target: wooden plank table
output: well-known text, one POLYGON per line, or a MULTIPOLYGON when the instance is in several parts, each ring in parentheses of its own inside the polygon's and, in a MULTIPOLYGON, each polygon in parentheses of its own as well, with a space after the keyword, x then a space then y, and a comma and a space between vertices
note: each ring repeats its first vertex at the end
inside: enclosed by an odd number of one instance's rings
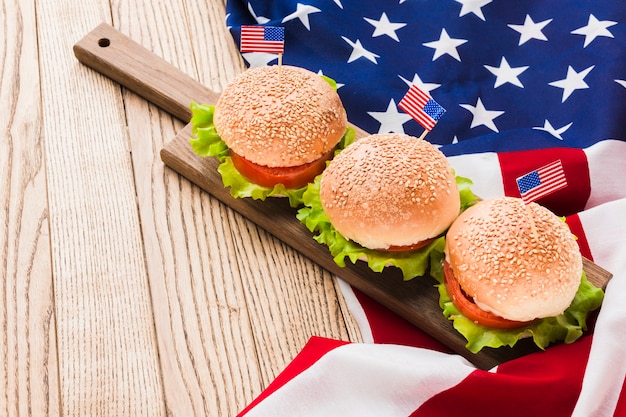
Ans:
MULTIPOLYGON (((0 183, 0 317, 0 416, 184 416, 235 415, 262 391, 314 335, 358 342, 363 340, 330 271, 339 271, 318 256, 316 263, 257 226, 254 218, 202 189, 197 178, 189 181, 164 165, 161 156, 181 142, 184 122, 159 108, 159 96, 142 97, 79 63, 71 50, 78 41, 104 21, 212 91, 219 91, 245 67, 224 24, 225 0, 199 0, 135 2, 131 0, 36 0, 30 3, 0 0, 0 103, 0 168, 4 174, 0 183)), ((351 273, 360 277, 368 274, 357 266, 351 273)))
POLYGON ((0 135, 0 277, 0 326, 0 416, 165 416, 236 415, 288 364, 312 335, 355 341, 362 339, 331 274, 259 228, 164 165, 158 153, 185 125, 116 83, 77 62, 71 46, 100 23, 107 22, 216 92, 245 67, 224 25, 225 2, 212 0, 135 2, 131 0, 38 0, 31 2, 0 0, 0 135))

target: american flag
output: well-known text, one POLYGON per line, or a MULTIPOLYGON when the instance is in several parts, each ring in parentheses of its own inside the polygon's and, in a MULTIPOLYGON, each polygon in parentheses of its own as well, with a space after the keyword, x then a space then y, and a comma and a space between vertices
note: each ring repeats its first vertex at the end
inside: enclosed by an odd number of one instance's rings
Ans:
MULTIPOLYGON (((606 140, 584 149, 554 148, 548 152, 560 156, 564 165, 579 173, 580 184, 595 184, 592 190, 580 186, 571 205, 581 207, 581 211, 566 217, 567 224, 576 236, 583 255, 614 273, 593 334, 571 344, 556 345, 541 352, 507 362, 489 371, 477 370, 405 320, 345 283, 339 285, 357 321, 364 341, 373 343, 349 343, 340 340, 312 337, 284 371, 239 417, 266 416, 297 416, 318 417, 337 414, 337 408, 342 416, 399 416, 428 417, 444 415, 467 416, 501 415, 506 408, 511 416, 592 417, 626 416, 626 392, 619 393, 624 382, 626 358, 623 351, 623 300, 626 296, 626 267, 623 261, 626 251, 626 243, 621 237, 626 234, 626 189, 613 187, 626 176, 626 164, 605 164, 606 159, 626 156, 626 141, 606 140), (611 401, 598 401, 598 397, 611 398, 611 401), (488 404, 493 412, 485 411, 484 404, 488 404), (407 346, 419 348, 410 351, 407 346)), ((544 159, 547 155, 536 150, 511 152, 505 155, 490 152, 460 155, 448 158, 457 175, 470 176, 476 183, 475 191, 485 198, 501 196, 507 190, 506 183, 516 181, 502 164, 512 161, 544 159)))
POLYGON ((271 54, 280 54, 284 53, 284 27, 266 26, 254 26, 248 25, 246 26, 242 26, 241 33, 240 48, 241 52, 261 52, 271 54))
POLYGON ((561 160, 557 160, 530 172, 516 179, 522 200, 526 203, 529 203, 540 199, 567 186, 567 181, 561 160))
MULTIPOLYGON (((592 335, 569 345, 561 345, 504 364, 489 372, 471 371, 462 363, 452 363, 446 372, 428 367, 430 350, 437 350, 437 344, 420 332, 367 297, 350 298, 350 286, 342 287, 366 341, 374 341, 376 346, 364 346, 365 355, 339 352, 356 348, 325 339, 312 341, 288 369, 289 381, 281 377, 266 391, 278 390, 254 406, 248 415, 328 415, 341 409, 342 415, 390 415, 435 416, 447 411, 453 416, 484 412, 484 404, 519 415, 584 416, 626 415, 625 358, 622 341, 626 336, 623 301, 626 297, 626 241, 626 189, 623 185, 626 171, 626 2, 622 0, 527 0, 523 1, 471 0, 408 0, 386 1, 340 0, 226 0, 227 23, 237 43, 244 24, 283 26, 290 43, 283 63, 309 69, 335 79, 350 122, 371 133, 397 132, 419 136, 425 129, 397 106, 411 85, 418 86, 447 110, 427 137, 449 157, 457 174, 474 180, 473 192, 482 197, 521 194, 515 179, 559 159, 567 176, 567 187, 544 197, 539 201, 580 226, 574 232, 581 246, 589 244, 585 256, 614 273, 592 335), (376 362, 387 357, 380 342, 426 347, 415 352, 416 358, 425 358, 424 368, 405 366, 395 374, 393 364, 376 362), (375 377, 365 379, 356 358, 372 359, 375 377), (405 371, 424 369, 423 375, 412 381, 405 371), (309 360, 316 345, 324 352, 309 360), (331 382, 343 382, 337 389, 325 389, 331 382), (409 341, 409 334, 422 338, 420 344, 409 341), (303 409, 295 411, 293 397, 303 409), (387 407, 377 414, 376 406, 387 407), (431 381, 446 382, 435 387, 431 381), (393 387, 393 392, 378 389, 393 387)), ((243 53, 244 60, 253 67, 271 64, 278 57, 262 52, 243 53)), ((447 355, 451 363, 458 359, 455 355, 447 355)))
POLYGON ((435 101, 432 97, 417 86, 413 84, 409 89, 398 105, 398 107, 402 109, 427 130, 431 131, 440 118, 445 113, 445 109, 435 101))
MULTIPOLYGON (((616 0, 597 1, 591 0, 530 0, 521 2, 453 0, 403 0, 383 2, 365 2, 358 0, 277 0, 272 2, 229 0, 227 4, 227 23, 238 40, 242 25, 253 24, 282 26, 293 47, 283 57, 284 64, 304 67, 335 79, 350 122, 371 133, 397 132, 419 136, 424 128, 396 107, 411 84, 415 84, 437 100, 446 110, 445 116, 426 137, 436 145, 446 145, 442 150, 445 154, 485 151, 523 150, 557 146, 584 147, 606 138, 624 138, 626 121, 620 108, 613 106, 626 100, 626 3, 616 0)), ((250 67, 276 62, 276 55, 250 52, 243 55, 250 67)))

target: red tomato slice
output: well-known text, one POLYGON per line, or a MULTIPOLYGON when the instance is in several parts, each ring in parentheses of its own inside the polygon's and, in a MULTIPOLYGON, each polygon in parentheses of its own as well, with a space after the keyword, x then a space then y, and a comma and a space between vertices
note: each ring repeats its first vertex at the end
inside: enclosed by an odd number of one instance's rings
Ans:
POLYGON ((291 167, 268 167, 254 163, 231 151, 230 155, 235 168, 247 179, 251 182, 264 187, 271 188, 278 184, 282 184, 288 189, 295 189, 303 187, 314 180, 314 178, 324 170, 326 166, 326 161, 332 157, 334 150, 332 150, 318 160, 302 165, 291 167))
POLYGON ((431 238, 426 240, 415 243, 415 244, 399 246, 393 245, 388 248, 384 249, 378 249, 379 251, 396 253, 413 251, 424 247, 428 245, 438 238, 437 237, 431 238))
POLYGON ((454 274, 448 263, 444 261, 443 265, 445 281, 444 281, 446 289, 453 303, 465 317, 482 326, 497 329, 504 330, 518 328, 530 323, 533 321, 525 322, 515 321, 506 319, 487 311, 483 310, 470 300, 462 290, 458 282, 454 276, 454 274))

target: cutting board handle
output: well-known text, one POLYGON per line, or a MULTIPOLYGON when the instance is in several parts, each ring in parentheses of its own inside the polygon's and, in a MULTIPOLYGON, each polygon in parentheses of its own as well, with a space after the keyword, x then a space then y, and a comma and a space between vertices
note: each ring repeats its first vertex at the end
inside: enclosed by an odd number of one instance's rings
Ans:
POLYGON ((219 97, 219 93, 214 92, 142 46, 121 33, 107 23, 102 23, 75 44, 73 50, 76 57, 80 62, 115 81, 184 122, 188 122, 191 116, 190 103, 194 101, 205 104, 215 104, 219 97))

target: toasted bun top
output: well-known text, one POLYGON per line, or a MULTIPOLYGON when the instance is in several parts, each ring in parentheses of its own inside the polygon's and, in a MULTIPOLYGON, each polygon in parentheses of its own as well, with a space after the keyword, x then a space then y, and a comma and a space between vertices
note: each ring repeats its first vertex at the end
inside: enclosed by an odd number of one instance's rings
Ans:
POLYGON ((321 76, 302 68, 282 65, 280 69, 276 66, 268 66, 247 70, 234 79, 223 91, 215 108, 214 121, 217 132, 230 149, 246 159, 257 164, 272 167, 288 167, 301 165, 317 160, 334 148, 343 136, 347 127, 346 112, 337 93, 321 76))
POLYGON ((454 175, 444 155, 431 144, 421 139, 402 134, 377 134, 356 141, 335 157, 323 173, 320 188, 320 197, 324 211, 333 225, 343 236, 371 249, 385 249, 390 247, 411 245, 439 235, 446 230, 460 212, 460 198, 454 175))
POLYGON ((575 239, 566 224, 546 208, 535 203, 526 204, 519 198, 506 197, 485 200, 464 211, 451 226, 446 237, 446 258, 462 289, 483 309, 510 320, 525 321, 561 314, 571 303, 580 284, 582 272, 582 257, 575 239))

